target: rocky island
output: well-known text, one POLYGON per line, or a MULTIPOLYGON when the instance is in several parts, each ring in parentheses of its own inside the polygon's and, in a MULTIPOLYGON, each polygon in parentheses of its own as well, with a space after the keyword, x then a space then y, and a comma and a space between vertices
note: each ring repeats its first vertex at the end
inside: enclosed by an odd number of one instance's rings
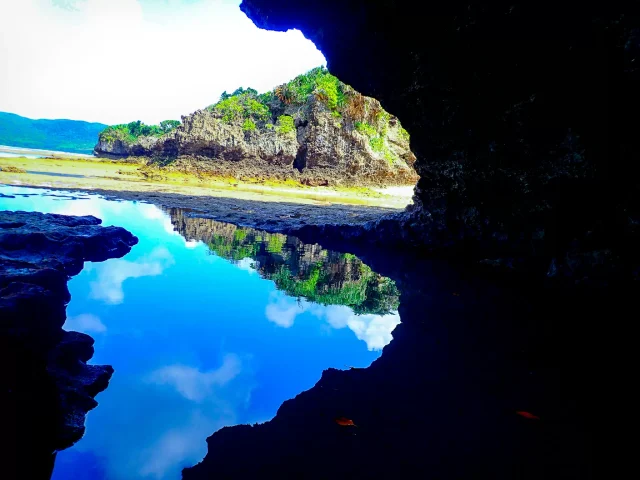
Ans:
POLYGON ((66 280, 80 272, 85 261, 100 261, 125 255, 139 240, 121 227, 101 227, 101 220, 91 216, 79 217, 37 213, 1 211, 0 219, 0 359, 3 390, 0 396, 0 409, 6 414, 3 431, 9 448, 3 448, 3 472, 8 474, 7 478, 47 478, 53 463, 53 453, 71 446, 83 436, 86 413, 97 405, 94 397, 106 388, 113 371, 112 366, 90 365, 86 363, 93 355, 93 339, 86 334, 62 330, 70 297, 66 280))
POLYGON ((257 90, 240 88, 231 94, 224 93, 219 102, 182 118, 182 123, 166 121, 157 126, 148 126, 138 122, 110 127, 101 132, 95 150, 96 155, 114 158, 134 158, 186 172, 240 178, 271 178, 279 180, 295 180, 307 185, 383 186, 390 185, 414 185, 418 178, 413 166, 415 158, 410 148, 410 137, 397 118, 385 111, 376 99, 364 96, 329 73, 320 66, 267 93, 258 94, 257 90))

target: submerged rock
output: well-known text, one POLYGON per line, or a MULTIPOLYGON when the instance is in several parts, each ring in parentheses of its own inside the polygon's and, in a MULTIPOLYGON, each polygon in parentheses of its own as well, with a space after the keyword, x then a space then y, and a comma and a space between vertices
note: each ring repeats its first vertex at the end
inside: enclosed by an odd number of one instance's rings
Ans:
POLYGON ((77 217, 50 214, 1 211, 0 216, 0 375, 3 387, 0 397, 0 407, 5 416, 3 431, 10 449, 3 449, 3 473, 8 473, 8 478, 46 478, 51 467, 53 453, 70 446, 83 436, 86 413, 97 405, 94 396, 106 388, 113 371, 112 366, 86 365, 93 354, 93 338, 81 333, 64 331, 62 327, 66 318, 66 306, 70 299, 67 283, 69 277, 80 272, 85 261, 100 261, 125 255, 137 242, 137 238, 120 227, 101 227, 101 220, 91 216, 77 217))

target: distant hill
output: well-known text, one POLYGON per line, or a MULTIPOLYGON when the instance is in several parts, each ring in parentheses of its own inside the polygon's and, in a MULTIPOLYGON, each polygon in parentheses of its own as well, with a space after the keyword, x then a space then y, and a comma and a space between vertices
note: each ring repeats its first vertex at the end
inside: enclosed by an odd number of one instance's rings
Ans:
POLYGON ((0 112, 0 145, 49 150, 55 150, 74 153, 92 154, 99 132, 106 128, 104 124, 62 119, 58 120, 35 120, 10 113, 0 112))

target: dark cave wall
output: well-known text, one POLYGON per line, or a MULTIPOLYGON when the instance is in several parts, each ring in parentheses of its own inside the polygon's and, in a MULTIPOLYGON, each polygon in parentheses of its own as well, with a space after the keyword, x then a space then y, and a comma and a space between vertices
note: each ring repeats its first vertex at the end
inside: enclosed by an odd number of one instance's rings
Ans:
MULTIPOLYGON (((416 188, 414 210, 404 218, 399 237, 406 241, 430 245, 463 244, 481 256, 511 265, 523 258, 536 257, 545 272, 577 276, 603 268, 617 270, 638 261, 632 246, 638 239, 639 148, 637 111, 640 106, 640 18, 610 13, 602 6, 598 12, 572 8, 546 7, 541 2, 448 2, 421 4, 420 11, 410 2, 317 0, 309 3, 284 0, 244 0, 240 8, 260 27, 275 30, 298 28, 323 51, 331 71, 353 87, 380 100, 385 108, 399 117, 410 133, 420 179, 416 188)), ((380 232, 394 228, 380 224, 380 232)))

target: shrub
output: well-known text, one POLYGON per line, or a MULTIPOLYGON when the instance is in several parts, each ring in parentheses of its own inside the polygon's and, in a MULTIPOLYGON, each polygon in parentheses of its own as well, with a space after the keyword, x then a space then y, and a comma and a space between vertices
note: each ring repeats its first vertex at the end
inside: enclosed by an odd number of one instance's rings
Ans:
POLYGON ((222 100, 214 105, 214 109, 222 114, 222 121, 225 123, 230 123, 243 117, 243 113, 244 111, 243 106, 240 102, 240 98, 237 96, 232 96, 222 100))
POLYGON ((287 134, 291 132, 295 131, 294 118, 288 115, 282 115, 278 117, 278 123, 277 132, 283 134, 287 134))
POLYGON ((251 131, 256 129, 256 124, 250 119, 245 119, 244 124, 243 122, 242 129, 245 131, 251 131))
POLYGON ((176 120, 163 120, 165 121, 161 121, 159 126, 163 133, 167 133, 173 130, 179 126, 180 126, 181 122, 176 120))
POLYGON ((295 90, 290 87, 289 84, 284 84, 277 87, 274 91, 275 96, 283 103, 288 104, 292 103, 297 102, 298 98, 296 94, 295 90))
POLYGON ((372 137, 369 142, 371 147, 373 151, 377 152, 381 152, 384 148, 384 140, 382 137, 376 136, 377 137, 372 137))
POLYGON ((377 118, 378 127, 380 134, 383 137, 387 135, 390 117, 390 114, 382 110, 378 113, 377 118))
POLYGON ((147 125, 138 120, 127 124, 122 124, 110 126, 104 129, 99 135, 99 139, 103 141, 112 142, 119 140, 126 143, 134 143, 138 137, 145 136, 161 136, 180 125, 180 121, 170 120, 165 120, 159 125, 147 125))
POLYGON ((316 87, 314 91, 314 94, 318 100, 322 101, 327 105, 329 109, 334 110, 338 107, 338 98, 339 82, 336 77, 327 72, 326 74, 320 75, 316 78, 316 87))
POLYGON ((386 149, 385 147, 383 156, 387 162, 391 165, 392 165, 397 161, 397 157, 387 148, 386 149))
POLYGON ((410 135, 407 130, 402 127, 400 127, 399 130, 399 134, 401 138, 402 139, 408 142, 409 140, 410 142, 410 135))
POLYGON ((248 98, 245 103, 245 107, 246 107, 244 112, 245 116, 249 116, 254 117, 260 120, 265 120, 269 118, 270 114, 269 108, 258 101, 252 98, 248 98))
POLYGON ((253 89, 249 88, 245 90, 240 88, 231 95, 223 93, 219 102, 208 108, 210 110, 219 112, 222 116, 222 121, 225 123, 239 122, 243 119, 251 119, 254 123, 257 121, 266 121, 270 116, 270 112, 269 107, 258 100, 257 91, 253 89))
POLYGON ((355 122, 355 127, 357 131, 371 138, 375 136, 376 136, 377 132, 375 128, 371 125, 365 122, 355 122))

